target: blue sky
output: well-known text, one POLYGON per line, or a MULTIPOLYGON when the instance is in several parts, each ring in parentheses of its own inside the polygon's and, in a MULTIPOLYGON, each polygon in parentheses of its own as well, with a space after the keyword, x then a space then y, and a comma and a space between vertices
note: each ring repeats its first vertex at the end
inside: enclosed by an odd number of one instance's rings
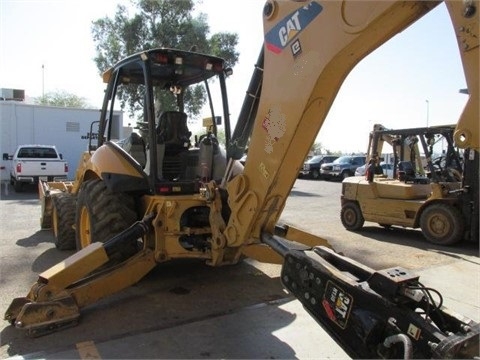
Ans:
MULTIPOLYGON (((466 86, 453 30, 445 7, 442 3, 430 13, 363 60, 346 79, 317 138, 324 148, 334 151, 353 152, 366 150, 368 133, 376 122, 391 128, 426 126, 427 118, 430 125, 455 124, 466 102, 466 96, 457 92, 466 86)), ((106 15, 113 15, 118 1, 110 0, 0 0, 0 87, 25 89, 27 97, 41 96, 43 91, 65 90, 87 99, 90 104, 100 107, 102 99, 104 86, 93 61, 95 55, 90 22, 106 15)), ((208 15, 211 33, 222 31, 238 32, 239 36, 240 61, 228 83, 232 116, 234 120, 238 115, 263 38, 261 10, 264 2, 260 0, 203 0, 200 10, 208 15)))

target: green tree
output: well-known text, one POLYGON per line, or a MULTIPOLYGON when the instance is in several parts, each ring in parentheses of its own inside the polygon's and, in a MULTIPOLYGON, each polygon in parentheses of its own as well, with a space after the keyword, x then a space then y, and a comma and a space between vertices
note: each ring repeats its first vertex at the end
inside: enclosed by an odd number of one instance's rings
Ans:
POLYGON ((53 106, 61 107, 78 108, 91 108, 91 106, 86 102, 85 98, 76 95, 62 90, 58 91, 49 92, 41 96, 34 99, 34 104, 53 106))
MULTIPOLYGON (((135 13, 131 17, 126 6, 118 5, 115 13, 112 18, 106 17, 93 21, 92 26, 92 33, 96 48, 96 56, 94 60, 100 73, 103 72, 126 56, 151 48, 162 47, 189 50, 193 48, 199 52, 216 55, 225 59, 228 66, 232 67, 237 63, 239 54, 235 48, 238 42, 238 35, 234 33, 217 33, 208 38, 210 32, 205 13, 193 18, 192 13, 195 7, 195 0, 174 1, 170 0, 132 0, 132 4, 135 9, 135 13)), ((206 100, 204 92, 193 87, 185 93, 186 111, 193 116, 198 115, 206 100)), ((135 91, 126 89, 118 95, 123 109, 127 105, 131 113, 135 112, 141 104, 143 96, 135 91)), ((174 99, 161 97, 162 108, 167 110, 174 107, 174 99)))
POLYGON ((319 142, 315 142, 312 146, 310 150, 313 154, 322 154, 323 144, 319 142))

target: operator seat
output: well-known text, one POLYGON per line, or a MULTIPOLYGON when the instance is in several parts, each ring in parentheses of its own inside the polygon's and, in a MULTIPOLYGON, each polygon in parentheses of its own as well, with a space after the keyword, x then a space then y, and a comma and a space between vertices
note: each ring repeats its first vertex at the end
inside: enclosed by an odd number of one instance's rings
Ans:
POLYGON ((187 116, 184 112, 174 111, 166 111, 161 113, 156 130, 157 142, 157 178, 160 180, 175 180, 184 178, 188 151, 190 147, 190 139, 191 133, 188 128, 187 123, 187 116))
POLYGON ((407 183, 412 183, 427 184, 429 183, 429 179, 424 177, 417 177, 415 173, 414 167, 410 161, 400 161, 397 166, 398 168, 398 177, 400 181, 404 181, 407 183))
POLYGON ((402 171, 406 178, 407 177, 415 177, 415 172, 412 163, 409 161, 400 161, 398 164, 398 169, 399 173, 402 171))

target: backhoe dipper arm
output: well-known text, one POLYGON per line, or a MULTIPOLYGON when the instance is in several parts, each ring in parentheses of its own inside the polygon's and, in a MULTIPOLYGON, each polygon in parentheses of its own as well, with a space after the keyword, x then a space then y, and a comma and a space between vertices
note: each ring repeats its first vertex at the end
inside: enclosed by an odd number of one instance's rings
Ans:
MULTIPOLYGON (((259 105, 249 144, 248 160, 242 174, 233 178, 226 186, 232 212, 225 231, 228 246, 238 246, 259 241, 261 232, 266 231, 272 234, 300 168, 325 119, 338 91, 349 72, 367 55, 437 6, 439 1, 278 1, 268 0, 264 8, 264 50, 263 75, 259 105)), ((463 147, 478 148, 478 49, 479 1, 448 1, 447 6, 458 41, 469 89, 469 101, 457 125, 456 140, 463 147)))
POLYGON ((361 59, 439 4, 435 1, 406 2, 402 1, 324 1, 277 1, 269 0, 264 7, 264 63, 261 95, 256 118, 249 145, 248 160, 242 173, 227 184, 231 214, 225 233, 229 246, 237 246, 259 240, 262 229, 272 233, 303 162, 322 125, 342 83, 350 71, 361 59))

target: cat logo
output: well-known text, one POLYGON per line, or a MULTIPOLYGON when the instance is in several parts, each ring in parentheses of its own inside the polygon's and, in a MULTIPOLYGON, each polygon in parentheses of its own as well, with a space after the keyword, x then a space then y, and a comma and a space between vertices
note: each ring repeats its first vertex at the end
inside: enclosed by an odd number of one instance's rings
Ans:
POLYGON ((321 5, 316 2, 312 2, 307 5, 303 6, 284 18, 265 35, 265 40, 267 49, 277 54, 281 53, 283 49, 307 27, 320 13, 323 9, 321 5))
POLYGON ((289 40, 296 36, 299 31, 301 31, 301 24, 300 24, 298 16, 299 16, 299 11, 298 11, 294 13, 286 23, 284 27, 283 25, 279 30, 279 37, 282 47, 285 47, 289 40))
POLYGON ((334 283, 330 281, 328 281, 325 288, 324 297, 322 304, 326 313, 330 320, 337 324, 337 325, 343 329, 345 329, 349 318, 351 310, 353 306, 353 297, 349 294, 344 291, 334 283))

